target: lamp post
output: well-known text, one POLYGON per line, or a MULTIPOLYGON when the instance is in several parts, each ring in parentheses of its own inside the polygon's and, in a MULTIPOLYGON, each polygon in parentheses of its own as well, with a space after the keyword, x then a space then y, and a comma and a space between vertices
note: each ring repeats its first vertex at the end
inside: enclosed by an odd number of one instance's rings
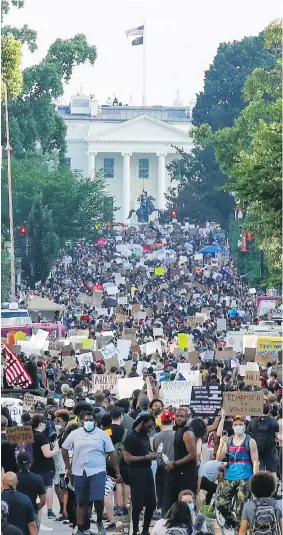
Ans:
POLYGON ((13 211, 12 192, 11 169, 11 151, 9 131, 8 101, 7 91, 7 87, 5 85, 5 112, 6 134, 6 140, 7 162, 7 176, 8 188, 9 210, 9 222, 10 238, 11 246, 10 251, 11 273, 11 300, 14 300, 16 296, 15 273, 15 261, 14 238, 13 211))

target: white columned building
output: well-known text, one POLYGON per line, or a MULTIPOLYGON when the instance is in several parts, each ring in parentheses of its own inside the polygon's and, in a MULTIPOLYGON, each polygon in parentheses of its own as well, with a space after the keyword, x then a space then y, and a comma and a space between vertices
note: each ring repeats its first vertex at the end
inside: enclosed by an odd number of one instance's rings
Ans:
POLYGON ((123 106, 103 106, 99 107, 94 99, 83 95, 73 97, 70 106, 59 106, 58 113, 65 121, 67 128, 67 159, 72 169, 81 171, 83 176, 95 179, 95 173, 101 170, 104 176, 106 188, 109 195, 113 197, 114 206, 119 209, 114 213, 116 221, 127 223, 136 221, 135 216, 128 221, 129 210, 137 209, 139 205, 138 198, 144 190, 155 199, 154 204, 157 209, 166 209, 166 203, 165 194, 171 184, 166 165, 178 157, 177 148, 190 152, 193 146, 192 139, 189 134, 191 127, 191 107, 178 106, 166 107, 159 106, 145 107, 123 106))

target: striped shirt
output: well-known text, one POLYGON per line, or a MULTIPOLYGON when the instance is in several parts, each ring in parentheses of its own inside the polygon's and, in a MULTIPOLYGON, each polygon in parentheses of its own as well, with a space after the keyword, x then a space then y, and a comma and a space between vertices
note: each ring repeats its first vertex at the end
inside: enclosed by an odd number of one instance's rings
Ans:
POLYGON ((241 480, 245 480, 251 478, 253 474, 252 464, 250 454, 247 450, 245 444, 245 439, 240 445, 234 443, 234 436, 231 442, 228 446, 228 450, 227 452, 229 459, 229 461, 225 477, 226 480, 230 480, 234 481, 241 480))

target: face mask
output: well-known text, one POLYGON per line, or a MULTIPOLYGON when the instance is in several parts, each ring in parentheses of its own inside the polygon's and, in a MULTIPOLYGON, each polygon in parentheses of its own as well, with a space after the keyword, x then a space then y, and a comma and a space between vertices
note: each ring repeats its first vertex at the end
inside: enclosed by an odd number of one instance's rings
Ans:
POLYGON ((159 415, 163 412, 161 408, 156 408, 158 409, 154 409, 153 412, 154 416, 158 416, 159 415))
POLYGON ((60 423, 59 425, 55 425, 55 429, 57 433, 62 429, 62 425, 60 423))
POLYGON ((94 426, 94 422, 90 421, 85 421, 83 425, 84 425, 84 429, 88 432, 92 431, 93 429, 94 431, 95 424, 94 426))
POLYGON ((233 427, 234 431, 235 434, 240 436, 241 435, 244 433, 244 426, 242 425, 237 425, 233 427))
POLYGON ((194 511, 194 504, 193 503, 189 503, 188 506, 190 510, 190 511, 194 511))

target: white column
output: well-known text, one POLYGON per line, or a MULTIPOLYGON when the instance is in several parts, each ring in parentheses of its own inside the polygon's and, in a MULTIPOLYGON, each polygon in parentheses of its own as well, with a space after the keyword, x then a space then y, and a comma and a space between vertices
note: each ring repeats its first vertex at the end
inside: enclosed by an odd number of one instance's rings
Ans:
POLYGON ((94 179, 95 167, 95 157, 97 154, 97 152, 91 152, 89 151, 86 153, 88 157, 88 178, 90 178, 94 179))
POLYGON ((122 198, 122 223, 126 223, 129 214, 130 208, 130 158, 132 154, 130 153, 122 153, 123 157, 123 175, 122 198))
POLYGON ((157 206, 155 206, 159 209, 164 210, 166 206, 165 191, 165 161, 166 153, 157 153, 158 159, 158 187, 157 202, 157 206))

